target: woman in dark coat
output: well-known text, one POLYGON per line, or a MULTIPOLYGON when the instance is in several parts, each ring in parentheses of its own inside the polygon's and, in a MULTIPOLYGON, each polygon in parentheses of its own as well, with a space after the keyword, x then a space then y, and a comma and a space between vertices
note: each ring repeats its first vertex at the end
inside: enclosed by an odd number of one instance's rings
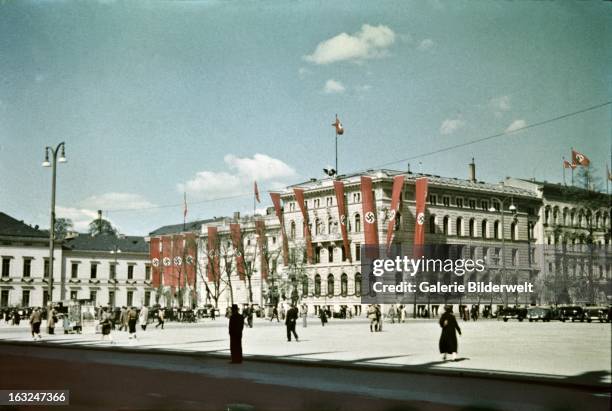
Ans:
POLYGON ((456 361, 457 345, 458 347, 456 331, 461 335, 461 331, 456 319, 452 313, 452 307, 449 306, 445 307, 445 312, 441 317, 439 323, 442 328, 441 336, 439 342, 439 349, 441 354, 443 354, 443 360, 446 360, 447 354, 452 354, 452 361, 456 361))

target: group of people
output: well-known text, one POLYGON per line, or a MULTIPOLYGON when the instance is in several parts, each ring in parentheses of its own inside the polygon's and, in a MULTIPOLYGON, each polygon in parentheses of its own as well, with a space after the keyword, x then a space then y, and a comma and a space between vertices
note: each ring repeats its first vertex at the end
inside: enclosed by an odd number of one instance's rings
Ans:
MULTIPOLYGON (((129 339, 137 339, 136 328, 136 324, 140 323, 141 328, 144 332, 147 328, 149 316, 147 307, 143 306, 139 311, 134 307, 127 307, 123 306, 120 310, 118 324, 119 322, 119 331, 129 331, 129 339)), ((111 334, 111 330, 115 328, 115 319, 111 310, 107 307, 102 307, 102 311, 99 315, 99 324, 101 328, 102 340, 108 339, 111 343, 114 343, 111 334)), ((161 315, 161 319, 159 319, 158 326, 161 324, 163 329, 163 310, 161 315)))

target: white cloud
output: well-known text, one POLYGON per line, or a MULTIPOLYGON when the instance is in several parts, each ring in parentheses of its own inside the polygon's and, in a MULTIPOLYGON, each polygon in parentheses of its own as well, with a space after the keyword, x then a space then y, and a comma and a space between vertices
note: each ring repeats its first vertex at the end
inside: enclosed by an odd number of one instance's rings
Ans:
POLYGON ((505 131, 507 133, 509 133, 525 127, 527 126, 527 124, 525 120, 521 119, 516 119, 518 120, 515 120, 509 125, 505 131))
POLYGON ((429 39, 425 39, 420 42, 417 48, 420 51, 425 51, 429 50, 434 47, 435 43, 433 40, 428 38, 429 39))
POLYGON ((346 90, 345 89, 344 85, 340 82, 332 79, 330 79, 326 81, 323 91, 328 94, 338 93, 342 93, 346 90))
POLYGON ((455 118, 451 118, 445 119, 442 123, 440 127, 440 134, 445 135, 449 135, 453 133, 459 129, 465 126, 465 122, 460 117, 455 118))
POLYGON ((307 61, 316 64, 328 64, 343 61, 358 61, 366 59, 377 58, 385 56, 389 47, 395 42, 395 34, 392 29, 384 25, 372 26, 368 24, 364 24, 359 31, 351 35, 346 33, 342 33, 335 36, 318 44, 313 53, 303 57, 307 61))
POLYGON ((223 159, 230 171, 212 171, 206 170, 198 172, 194 177, 184 183, 177 184, 177 188, 179 192, 187 191, 188 195, 197 199, 211 199, 239 195, 253 192, 253 182, 257 180, 260 191, 260 196, 263 196, 262 187, 273 189, 285 186, 286 181, 297 176, 296 171, 291 167, 282 161, 263 154, 258 153, 251 157, 240 157, 230 154, 226 155, 223 159))
POLYGON ((59 206, 59 204, 56 208, 57 218, 66 218, 70 219, 73 223, 75 231, 80 232, 87 232, 89 223, 97 218, 97 211, 83 208, 67 207, 59 206))
POLYGON ((153 207, 156 205, 147 200, 142 196, 138 194, 128 193, 110 192, 105 194, 91 196, 79 203, 84 208, 97 210, 99 209, 103 210, 126 209, 139 209, 153 207))

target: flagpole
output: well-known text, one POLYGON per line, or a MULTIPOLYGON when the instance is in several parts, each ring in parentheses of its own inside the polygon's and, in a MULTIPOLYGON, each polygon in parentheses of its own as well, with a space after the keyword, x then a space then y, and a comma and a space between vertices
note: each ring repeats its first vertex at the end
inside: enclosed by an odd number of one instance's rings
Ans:
MULTIPOLYGON (((339 173, 338 168, 338 128, 336 127, 334 127, 335 133, 335 166, 336 174, 335 174, 337 177, 339 173)), ((336 113, 336 122, 338 122, 338 118, 336 113)))
POLYGON ((566 183, 565 162, 565 158, 563 157, 562 167, 563 171, 563 182, 566 187, 567 184, 566 183))

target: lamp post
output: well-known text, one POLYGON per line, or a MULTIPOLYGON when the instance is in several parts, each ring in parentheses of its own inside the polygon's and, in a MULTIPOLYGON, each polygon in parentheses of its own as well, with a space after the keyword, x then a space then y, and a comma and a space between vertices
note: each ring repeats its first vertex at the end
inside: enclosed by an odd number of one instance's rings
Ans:
POLYGON ((51 207, 50 218, 49 241, 48 286, 48 320, 52 318, 53 282, 53 273, 55 230, 55 205, 56 183, 56 168, 57 162, 64 163, 67 161, 65 155, 65 143, 61 141, 55 148, 47 146, 45 149, 45 159, 41 166, 46 167, 52 167, 51 207), (61 147, 61 152, 58 159, 58 154, 61 147))
MULTIPOLYGON (((517 209, 513 202, 513 198, 502 198, 499 200, 500 207, 498 211, 492 204, 488 211, 493 212, 498 212, 501 216, 501 229, 502 251, 502 272, 505 277, 506 267, 505 240, 505 222, 504 224, 505 206, 506 203, 509 199, 510 203, 508 209, 512 214, 516 213, 517 209)), ((491 311, 493 309, 491 300, 491 311)), ((502 181, 502 191, 504 186, 502 181)))
POLYGON ((110 252, 110 254, 114 255, 113 275, 110 279, 113 283, 113 298, 110 304, 114 314, 115 303, 116 301, 117 279, 117 274, 118 256, 122 251, 119 249, 117 244, 114 244, 113 248, 110 252))

